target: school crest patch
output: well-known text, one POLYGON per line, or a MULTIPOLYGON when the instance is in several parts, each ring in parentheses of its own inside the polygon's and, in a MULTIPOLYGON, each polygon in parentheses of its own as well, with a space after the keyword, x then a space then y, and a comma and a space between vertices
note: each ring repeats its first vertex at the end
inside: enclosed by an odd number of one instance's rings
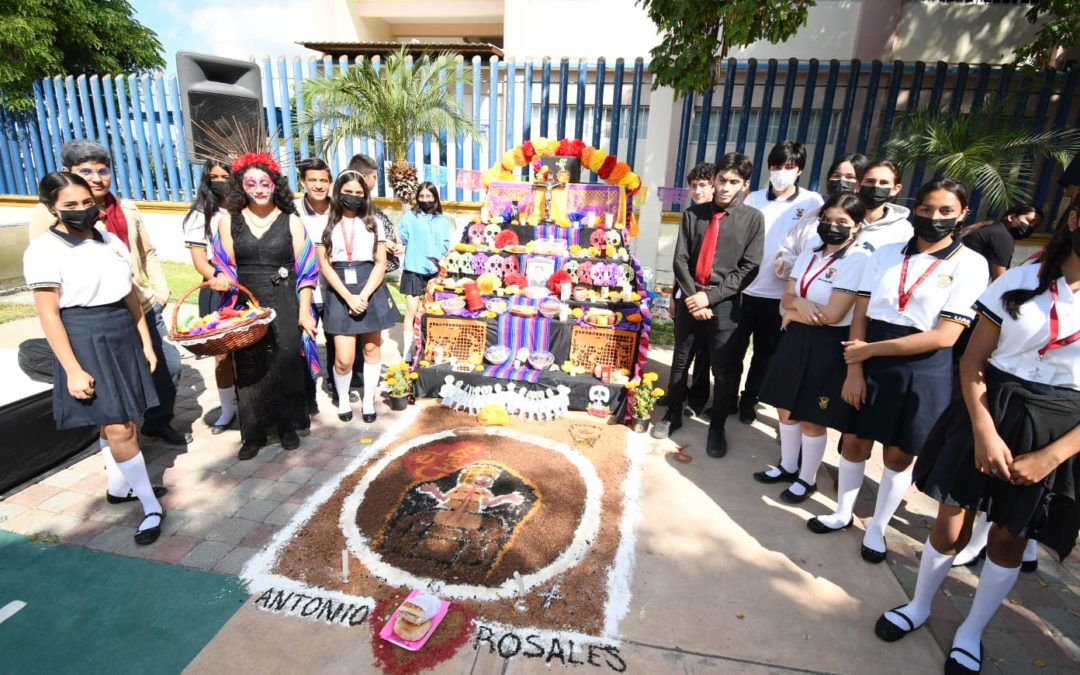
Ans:
POLYGON ((939 274, 938 277, 938 284, 937 284, 939 288, 950 288, 952 281, 952 276, 945 274, 939 274))
POLYGON ((818 405, 821 410, 827 410, 829 403, 829 397, 823 396, 818 397, 818 405))

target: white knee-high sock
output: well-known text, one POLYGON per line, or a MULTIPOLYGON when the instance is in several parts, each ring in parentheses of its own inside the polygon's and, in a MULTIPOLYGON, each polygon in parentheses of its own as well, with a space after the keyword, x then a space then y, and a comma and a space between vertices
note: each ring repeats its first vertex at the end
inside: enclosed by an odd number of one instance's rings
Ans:
POLYGON ((882 477, 876 502, 874 515, 864 536, 863 545, 879 552, 885 552, 884 532, 912 483, 912 470, 898 472, 885 468, 882 477))
POLYGON ((838 466, 839 470, 837 494, 837 509, 835 513, 829 516, 824 516, 817 518, 821 523, 832 528, 845 527, 852 519, 854 506, 861 486, 865 470, 865 462, 852 462, 841 456, 838 466))
POLYGON ((798 460, 802 435, 801 430, 801 425, 798 423, 787 424, 781 423, 779 426, 779 434, 781 442, 781 459, 780 468, 785 471, 791 473, 795 472, 798 468, 798 460))
POLYGON ((351 406, 349 394, 352 375, 351 367, 347 372, 343 374, 337 372, 336 367, 332 368, 335 389, 338 393, 338 401, 337 408, 339 413, 346 413, 351 410, 351 406))
POLYGON ((99 437, 99 444, 104 462, 107 478, 107 492, 113 496, 122 498, 127 496, 130 488, 127 481, 117 465, 112 455, 110 445, 107 439, 103 437, 99 437))
POLYGON ((1038 542, 1033 539, 1029 539, 1026 546, 1022 559, 1023 562, 1033 562, 1038 560, 1038 547, 1037 549, 1038 542))
MULTIPOLYGON (((802 460, 799 478, 809 485, 816 485, 817 474, 824 455, 828 440, 827 433, 820 436, 810 436, 805 434, 801 434, 802 460)), ((802 490, 801 486, 795 486, 802 490)))
POLYGON ((990 524, 984 512, 977 513, 973 524, 971 537, 967 545, 961 552, 957 554, 952 565, 965 565, 975 559, 982 551, 987 543, 990 528, 990 524))
POLYGON ((403 359, 407 359, 413 342, 412 326, 405 326, 403 332, 403 336, 402 353, 403 359))
MULTIPOLYGON (((1019 567, 1013 568, 1002 567, 987 557, 983 565, 973 602, 967 617, 957 630, 952 644, 953 648, 961 648, 972 654, 981 658, 980 642, 983 631, 1013 587, 1019 575, 1019 567)), ((966 667, 977 670, 978 665, 966 657, 957 653, 950 654, 966 667)))
POLYGON ((370 414, 375 412, 375 398, 378 387, 380 372, 380 363, 369 363, 365 362, 363 366, 363 383, 364 385, 362 403, 362 410, 364 414, 370 414))
MULTIPOLYGON (((916 628, 922 625, 929 617, 933 599, 950 569, 954 556, 943 554, 934 549, 928 536, 923 550, 915 589, 911 602, 897 611, 909 618, 916 628)), ((885 613, 886 619, 905 630, 910 629, 906 621, 890 612, 885 613)))
MULTIPOLYGON (((132 491, 139 500, 145 513, 162 513, 162 508, 155 495, 147 471, 143 456, 140 451, 132 459, 116 464, 130 485, 132 491)), ((141 529, 147 529, 155 526, 161 521, 158 517, 148 519, 142 524, 141 529)))
POLYGON ((214 424, 217 426, 227 426, 232 420, 235 414, 236 406, 236 399, 235 386, 230 387, 218 388, 221 412, 218 419, 214 424))

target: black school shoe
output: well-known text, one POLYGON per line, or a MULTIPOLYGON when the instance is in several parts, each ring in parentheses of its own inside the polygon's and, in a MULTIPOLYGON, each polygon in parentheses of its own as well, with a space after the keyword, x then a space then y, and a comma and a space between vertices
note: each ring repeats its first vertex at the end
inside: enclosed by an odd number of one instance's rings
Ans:
POLYGON ((789 488, 780 493, 779 498, 783 501, 790 504, 798 504, 807 500, 812 494, 816 492, 816 484, 810 485, 801 479, 797 478, 793 483, 802 485, 804 489, 804 493, 800 495, 796 494, 789 488))
POLYGON ((299 448, 300 442, 296 432, 291 430, 280 433, 280 439, 281 445, 284 450, 293 450, 299 448))
POLYGON ((815 534, 828 534, 851 528, 854 521, 852 517, 846 525, 838 528, 834 528, 824 524, 816 516, 807 520, 807 528, 815 534))
POLYGON ((886 559, 887 551, 880 552, 863 545, 862 544, 860 554, 863 560, 872 564, 879 564, 886 559))
POLYGON ((709 457, 717 458, 723 458, 727 453, 728 447, 724 427, 709 426, 706 453, 709 457))
POLYGON ((907 605, 902 605, 893 609, 886 613, 892 613, 898 616, 905 621, 908 627, 906 629, 898 626, 891 621, 883 614, 877 621, 875 625, 875 635, 880 639, 886 642, 895 642, 922 626, 915 626, 911 619, 900 611, 898 611, 907 605))
POLYGON ((775 476, 770 475, 768 470, 758 471, 753 474, 753 478, 757 481, 766 484, 773 484, 783 482, 794 482, 798 477, 798 471, 789 472, 778 466, 773 468, 779 469, 780 474, 775 476))
POLYGON ((981 671, 981 662, 984 651, 981 641, 979 658, 964 649, 957 647, 952 647, 949 652, 949 657, 945 664, 944 671, 944 675, 978 675, 981 671), (977 669, 972 669, 963 665, 953 657, 953 652, 958 652, 980 665, 977 669))
POLYGON ((161 535, 161 527, 164 521, 165 517, 164 511, 147 513, 141 522, 145 522, 149 518, 155 516, 159 516, 159 521, 156 526, 142 530, 138 530, 134 536, 135 544, 144 546, 155 543, 161 535))
POLYGON ((254 458, 259 452, 263 446, 263 442, 245 441, 242 445, 237 456, 239 460, 248 460, 254 458))
MULTIPOLYGON (((120 504, 138 501, 138 497, 134 495, 133 491, 129 490, 127 496, 123 497, 118 497, 106 492, 106 499, 109 504, 120 504)), ((169 492, 167 488, 163 486, 153 486, 153 490, 155 498, 160 498, 169 492)))

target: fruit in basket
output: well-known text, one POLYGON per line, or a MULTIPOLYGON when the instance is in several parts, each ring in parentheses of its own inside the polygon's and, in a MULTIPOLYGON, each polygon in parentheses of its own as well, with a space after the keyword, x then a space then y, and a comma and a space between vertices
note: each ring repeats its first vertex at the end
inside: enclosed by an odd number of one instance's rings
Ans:
POLYGON ((252 308, 221 308, 221 309, 199 318, 189 317, 177 325, 177 331, 181 334, 192 336, 199 335, 214 330, 227 329, 254 318, 261 316, 268 310, 252 308))

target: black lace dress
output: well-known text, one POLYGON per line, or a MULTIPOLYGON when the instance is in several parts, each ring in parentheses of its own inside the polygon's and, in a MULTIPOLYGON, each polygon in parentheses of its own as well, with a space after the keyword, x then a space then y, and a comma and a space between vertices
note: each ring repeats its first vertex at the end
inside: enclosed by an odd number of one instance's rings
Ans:
POLYGON ((274 309, 276 316, 263 339, 251 346, 234 352, 241 435, 244 442, 266 443, 268 429, 275 428, 279 436, 286 431, 309 427, 303 371, 307 366, 301 352, 300 331, 298 325, 299 305, 296 295, 295 259, 288 214, 281 213, 260 239, 255 237, 242 217, 233 219, 231 226, 235 262, 239 281, 253 293, 261 305, 274 309))

